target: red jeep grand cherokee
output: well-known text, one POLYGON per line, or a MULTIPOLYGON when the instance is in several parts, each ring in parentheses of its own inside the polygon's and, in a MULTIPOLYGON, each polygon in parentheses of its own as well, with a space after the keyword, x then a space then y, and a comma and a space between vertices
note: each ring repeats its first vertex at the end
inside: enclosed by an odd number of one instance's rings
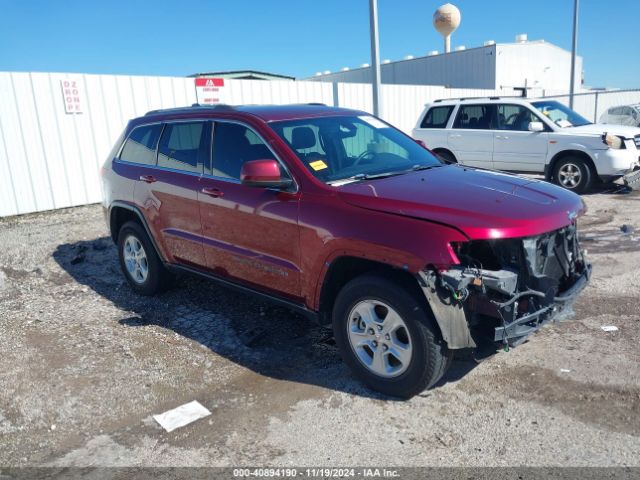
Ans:
POLYGON ((104 205, 113 240, 117 243, 122 270, 133 290, 149 296, 166 286, 174 272, 190 272, 272 299, 332 327, 342 357, 357 376, 373 389, 395 396, 410 397, 435 384, 447 370, 454 349, 473 348, 486 339, 505 347, 517 345, 571 302, 589 281, 590 267, 578 245, 576 218, 586 210, 579 196, 548 183, 456 165, 444 165, 420 144, 386 123, 363 112, 314 104, 286 106, 196 106, 151 112, 130 122, 103 167, 104 205))

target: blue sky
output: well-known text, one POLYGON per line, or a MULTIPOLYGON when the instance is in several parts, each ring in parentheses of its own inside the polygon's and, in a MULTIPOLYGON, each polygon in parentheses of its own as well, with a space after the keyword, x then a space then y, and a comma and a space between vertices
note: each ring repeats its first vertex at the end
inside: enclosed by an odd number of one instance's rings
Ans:
MULTIPOLYGON (((180 76, 205 71, 252 69, 305 77, 321 70, 338 70, 345 66, 353 67, 370 61, 367 0, 184 0, 177 1, 105 0, 0 0, 0 70, 135 74, 180 76)), ((581 0, 581 8, 578 53, 584 57, 585 83, 591 86, 640 87, 640 35, 638 31, 640 0, 581 0)), ((457 0, 452 2, 462 10, 462 24, 452 39, 453 45, 480 46, 483 41, 512 42, 517 33, 527 33, 530 39, 544 39, 567 49, 571 47, 572 0, 457 0)), ((442 50, 442 40, 432 27, 432 12, 444 1, 418 0, 379 0, 381 58, 400 59, 408 54, 421 55, 432 49, 442 50)))

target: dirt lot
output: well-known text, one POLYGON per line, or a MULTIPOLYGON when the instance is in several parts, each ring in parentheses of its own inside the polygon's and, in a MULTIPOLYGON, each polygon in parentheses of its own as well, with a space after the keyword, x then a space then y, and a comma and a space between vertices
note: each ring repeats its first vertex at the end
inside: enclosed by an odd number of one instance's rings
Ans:
POLYGON ((327 332, 292 313, 197 279, 183 277, 172 291, 150 300, 133 294, 124 281, 98 205, 0 220, 0 465, 114 465, 118 466, 165 465, 304 465, 323 466, 356 465, 487 465, 640 466, 640 193, 622 194, 603 191, 585 197, 590 213, 581 221, 584 244, 594 265, 594 280, 579 300, 572 320, 546 327, 525 344, 507 353, 500 352, 478 365, 469 357, 456 360, 447 378, 437 387, 407 402, 388 400, 361 387, 343 366, 327 332), (195 399, 211 410, 213 415, 167 434, 151 416, 195 399), (637 232, 623 235, 621 225, 635 226, 637 232), (602 325, 617 325, 618 332, 603 332, 602 325))

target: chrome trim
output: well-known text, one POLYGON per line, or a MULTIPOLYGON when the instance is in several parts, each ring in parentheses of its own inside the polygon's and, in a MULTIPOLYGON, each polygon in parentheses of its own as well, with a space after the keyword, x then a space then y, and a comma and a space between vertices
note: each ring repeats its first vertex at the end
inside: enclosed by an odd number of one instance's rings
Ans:
MULTIPOLYGON (((261 134, 245 122, 234 119, 229 119, 210 117, 203 118, 199 117, 195 117, 186 119, 158 121, 143 123, 134 127, 129 133, 122 143, 116 157, 113 159, 124 164, 162 169, 168 171, 185 174, 194 175, 235 184, 242 184, 241 180, 228 177, 220 177, 206 172, 207 169, 203 167, 203 173, 190 172, 174 169, 167 167, 158 166, 159 143, 167 123, 193 123, 198 121, 211 123, 211 136, 209 156, 209 170, 213 169, 214 157, 214 153, 213 149, 216 123, 231 123, 240 125, 252 131, 267 147, 292 181, 295 188, 286 190, 288 193, 295 193, 299 192, 299 185, 296 179, 292 174, 291 171, 261 134), (156 165, 142 164, 128 161, 120 159, 120 155, 125 143, 129 138, 132 132, 139 128, 159 124, 163 125, 156 147, 156 165)), ((265 188, 265 190, 281 191, 283 190, 271 188, 265 188)))
POLYGON ((123 160, 116 158, 115 161, 122 164, 140 167, 153 168, 159 170, 182 174, 199 177, 203 177, 201 173, 185 171, 156 165, 152 165, 140 164, 123 160))

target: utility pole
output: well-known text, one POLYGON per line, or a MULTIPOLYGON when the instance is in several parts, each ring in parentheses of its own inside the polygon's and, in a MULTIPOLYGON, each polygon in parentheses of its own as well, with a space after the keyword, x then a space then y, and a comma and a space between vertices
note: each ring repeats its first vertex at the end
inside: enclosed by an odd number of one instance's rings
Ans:
POLYGON ((572 43, 571 66, 570 93, 569 103, 569 107, 573 109, 575 86, 575 67, 576 61, 577 39, 578 20, 579 4, 579 0, 574 0, 573 25, 573 38, 572 43))
POLYGON ((373 113, 375 116, 379 116, 380 92, 380 69, 379 48, 378 17, 377 0, 369 0, 370 14, 370 30, 371 52, 371 67, 372 77, 373 113))

